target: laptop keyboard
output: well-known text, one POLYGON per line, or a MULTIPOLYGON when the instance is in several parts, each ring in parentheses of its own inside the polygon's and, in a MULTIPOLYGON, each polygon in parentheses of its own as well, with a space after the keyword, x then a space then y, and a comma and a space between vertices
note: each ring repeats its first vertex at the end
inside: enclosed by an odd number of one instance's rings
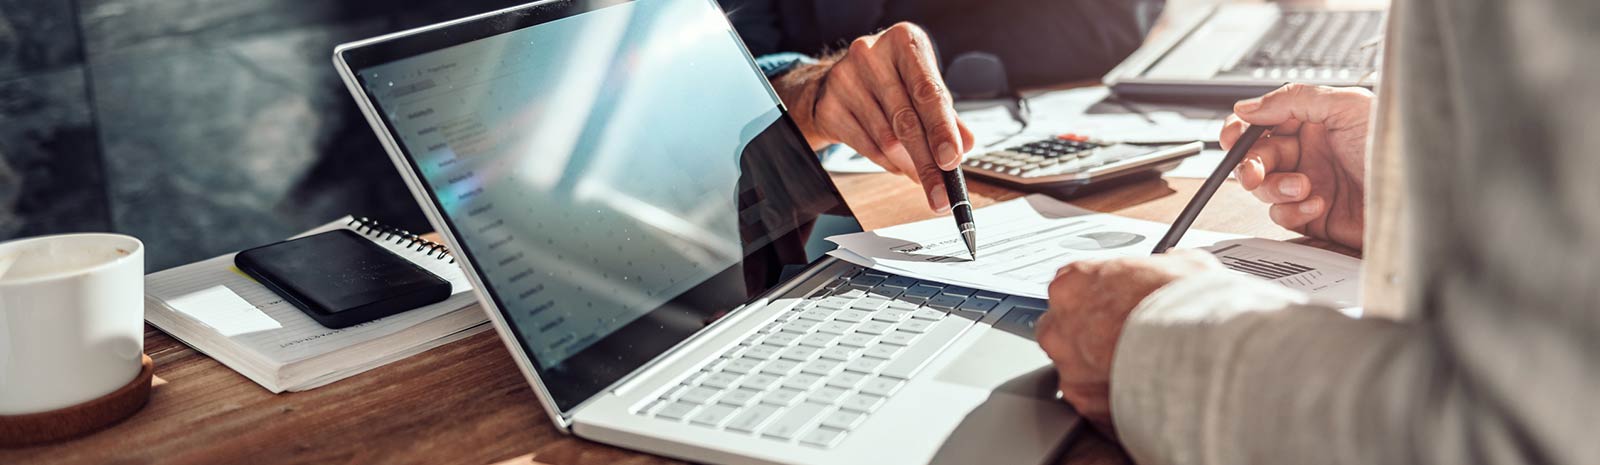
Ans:
POLYGON ((681 380, 635 413, 642 415, 821 448, 830 448, 841 442, 979 318, 997 307, 1007 295, 924 281, 867 269, 858 269, 836 279, 722 353, 720 357, 681 380))
POLYGON ((1287 79, 1353 79, 1377 67, 1379 47, 1373 45, 1383 34, 1385 15, 1384 11, 1290 10, 1278 22, 1241 61, 1234 71, 1253 72, 1258 78, 1287 79))

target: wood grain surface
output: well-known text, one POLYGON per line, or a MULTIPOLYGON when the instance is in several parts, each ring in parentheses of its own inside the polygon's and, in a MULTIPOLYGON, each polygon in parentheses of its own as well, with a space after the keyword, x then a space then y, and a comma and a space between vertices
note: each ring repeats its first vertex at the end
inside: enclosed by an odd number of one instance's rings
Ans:
MULTIPOLYGON (((210 358, 147 326, 146 351, 155 360, 157 381, 148 405, 133 417, 102 432, 66 442, 23 449, 0 450, 0 464, 226 464, 259 463, 316 464, 497 463, 522 464, 652 464, 676 462, 560 434, 552 427, 500 341, 489 331, 309 392, 272 394, 210 358)), ((867 228, 878 228, 931 217, 917 187, 905 180, 885 174, 835 175, 844 195, 867 228)), ((1078 199, 1073 202, 1091 209, 1156 221, 1171 221, 1200 183, 1198 179, 1152 180, 1078 199)), ((1194 227, 1280 239, 1296 236, 1269 223, 1265 207, 1231 182, 1221 190, 1194 227)), ((1060 464, 1122 464, 1129 460, 1114 443, 1091 431, 1069 447, 1060 464)), ((973 181, 971 198, 977 207, 1022 195, 1016 192, 973 181)))

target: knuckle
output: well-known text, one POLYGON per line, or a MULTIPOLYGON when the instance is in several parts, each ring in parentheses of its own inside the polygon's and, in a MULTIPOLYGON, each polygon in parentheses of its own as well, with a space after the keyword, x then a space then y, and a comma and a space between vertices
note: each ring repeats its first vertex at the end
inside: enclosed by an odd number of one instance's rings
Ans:
POLYGON ((944 104, 948 94, 941 80, 931 76, 924 76, 913 86, 912 93, 914 99, 923 104, 936 105, 940 105, 944 104))
POLYGON ((859 37, 850 43, 847 53, 853 55, 867 53, 873 45, 871 40, 866 37, 859 37))
POLYGON ((921 130, 921 121, 913 108, 906 107, 895 110, 891 116, 891 124, 894 132, 898 135, 912 135, 921 130))
POLYGON ((918 162, 916 168, 919 176, 924 186, 930 186, 943 180, 942 172, 937 165, 930 163, 918 162))

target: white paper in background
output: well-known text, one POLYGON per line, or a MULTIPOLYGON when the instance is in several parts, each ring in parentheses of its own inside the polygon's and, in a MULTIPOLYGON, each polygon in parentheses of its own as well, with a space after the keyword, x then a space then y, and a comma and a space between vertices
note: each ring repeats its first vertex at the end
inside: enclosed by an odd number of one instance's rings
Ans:
MULTIPOLYGON (((979 227, 977 260, 970 259, 955 227, 948 218, 937 218, 874 231, 836 236, 828 238, 855 256, 835 252, 836 257, 861 265, 912 276, 1018 295, 1045 298, 1048 284, 1062 265, 1081 259, 1147 255, 1167 229, 1168 225, 1088 211, 1043 195, 1034 195, 974 210, 975 220, 979 227)), ((1185 236, 1180 246, 1197 247, 1243 236, 1191 230, 1185 236)))
POLYGON ((281 324, 225 286, 217 285, 169 299, 165 302, 172 308, 210 327, 223 336, 227 337, 282 328, 281 324))
MULTIPOLYGON (((960 112, 961 119, 975 135, 980 150, 991 150, 1065 133, 1077 133, 1108 140, 1142 143, 1179 143, 1193 141, 1213 142, 1217 140, 1227 110, 1205 110, 1198 118, 1171 111, 1162 111, 1158 105, 1132 104, 1145 113, 1141 115, 1126 107, 1127 112, 1091 114, 1090 110, 1107 99, 1110 89, 1100 86, 1047 92, 1028 96, 1031 122, 1025 132, 1017 133, 1021 126, 1004 106, 993 106, 960 112)), ((1184 107, 1187 112, 1194 113, 1200 110, 1184 107)))
MULTIPOLYGON (((829 237, 841 248, 830 254, 848 262, 908 276, 1043 299, 1058 268, 1078 259, 1147 256, 1170 225, 1088 211, 1040 194, 976 209, 974 213, 979 229, 978 260, 970 260, 956 229, 948 218, 937 218, 874 231, 829 237)), ((1359 301, 1359 260, 1323 250, 1288 243, 1201 230, 1189 230, 1178 246, 1211 250, 1230 269, 1306 292, 1317 302, 1340 307, 1354 307, 1359 301)))

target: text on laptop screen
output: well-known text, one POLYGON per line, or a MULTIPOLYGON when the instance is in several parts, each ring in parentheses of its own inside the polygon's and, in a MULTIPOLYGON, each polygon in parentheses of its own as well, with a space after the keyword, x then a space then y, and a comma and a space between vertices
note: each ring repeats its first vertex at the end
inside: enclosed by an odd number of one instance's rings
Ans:
POLYGON ((777 284, 783 271, 808 263, 832 248, 821 239, 836 232, 860 229, 820 168, 718 11, 705 0, 642 0, 603 8, 356 70, 411 162, 482 279, 563 409, 666 349, 730 309, 777 284))

